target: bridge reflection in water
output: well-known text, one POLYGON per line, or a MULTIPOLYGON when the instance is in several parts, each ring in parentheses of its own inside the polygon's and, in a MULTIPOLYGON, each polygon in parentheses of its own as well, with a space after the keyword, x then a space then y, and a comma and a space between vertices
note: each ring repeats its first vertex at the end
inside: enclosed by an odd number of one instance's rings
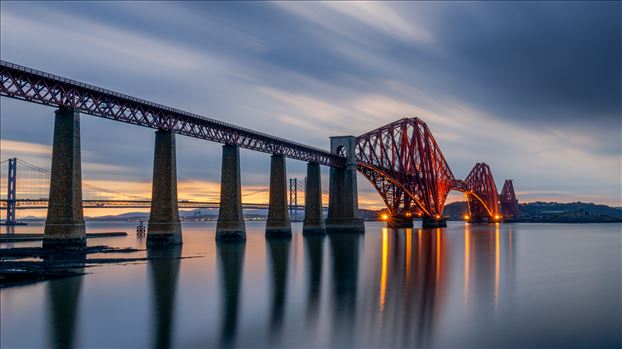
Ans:
MULTIPOLYGON (((455 345, 444 332, 450 322, 456 338, 468 338, 468 331, 481 333, 482 326, 494 326, 495 315, 506 305, 512 296, 516 240, 511 227, 496 225, 466 225, 450 229, 378 229, 379 234, 330 234, 326 236, 305 236, 300 239, 263 239, 258 238, 249 242, 215 242, 215 283, 204 292, 213 304, 209 308, 221 310, 209 314, 205 333, 189 342, 179 336, 185 316, 175 315, 179 302, 188 302, 181 298, 177 288, 186 288, 177 280, 184 264, 181 246, 148 250, 148 256, 155 259, 148 262, 147 267, 150 329, 148 346, 159 348, 173 347, 190 343, 207 343, 221 347, 269 346, 284 347, 306 345, 317 347, 429 347, 455 345), (245 263, 258 263, 263 253, 265 265, 251 268, 252 272, 261 271, 261 275, 250 275, 245 263), (263 279, 265 287, 248 281, 263 279), (305 252, 297 257, 294 251, 298 249, 305 252), (251 302, 264 305, 246 307, 251 302)), ((49 347, 76 347, 85 343, 78 342, 79 297, 84 276, 48 282, 49 315, 49 347)), ((195 244, 189 239, 184 255, 192 254, 195 244)))
POLYGON ((222 288, 221 295, 222 316, 221 323, 221 336, 220 347, 230 347, 235 344, 234 340, 237 333, 239 308, 239 303, 245 251, 246 245, 246 241, 217 242, 218 262, 222 288))
POLYGON ((174 326, 175 300, 180 263, 180 259, 182 250, 181 246, 173 246, 173 247, 157 249, 151 249, 147 252, 149 258, 158 258, 149 261, 148 267, 152 289, 152 299, 153 309, 151 317, 152 321, 152 334, 153 342, 152 347, 157 348, 167 348, 171 347, 174 331, 174 326))
MULTIPOLYGON (((48 347, 55 348, 68 348, 77 347, 76 328, 79 322, 79 302, 83 279, 83 276, 75 276, 48 282, 47 286, 48 302, 49 303, 47 320, 48 332, 48 347)), ((73 271, 79 272, 83 272, 85 268, 78 268, 73 271)))
POLYGON ((514 233, 510 225, 503 232, 499 224, 491 225, 477 225, 465 224, 464 229, 465 240, 464 249, 464 309, 469 314, 477 314, 480 322, 493 322, 495 313, 511 298, 514 290, 514 276, 516 243, 514 233))

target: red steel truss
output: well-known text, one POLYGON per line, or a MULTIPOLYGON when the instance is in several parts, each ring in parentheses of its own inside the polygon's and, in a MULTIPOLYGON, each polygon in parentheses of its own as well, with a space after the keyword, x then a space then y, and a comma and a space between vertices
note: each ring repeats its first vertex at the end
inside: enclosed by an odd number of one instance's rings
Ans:
POLYGON ((442 215, 444 204, 447 196, 452 187, 454 177, 435 140, 426 124, 418 118, 404 118, 357 137, 356 157, 358 162, 358 168, 379 192, 393 215, 400 214, 404 211, 413 211, 429 216, 442 215))
POLYGON ((473 168, 464 181, 469 190, 466 193, 471 219, 476 220, 487 218, 491 218, 498 221, 501 218, 499 214, 499 201, 497 189, 489 166, 484 163, 477 163, 473 168))
POLYGON ((455 179, 439 147, 426 124, 418 118, 404 118, 357 137, 356 158, 358 162, 357 168, 372 184, 381 195, 392 216, 403 215, 408 213, 437 218, 442 217, 445 201, 450 190, 463 191, 467 196, 471 217, 477 219, 499 220, 499 200, 493 176, 488 165, 484 163, 477 163, 465 180, 455 179))
POLYGON ((504 217, 513 218, 518 217, 519 212, 519 208, 518 201, 515 194, 513 185, 513 181, 510 179, 506 179, 500 195, 501 212, 503 213, 504 217))
POLYGON ((344 158, 321 149, 311 147, 198 115, 115 92, 0 60, 0 96, 4 96, 51 106, 72 108, 86 114, 156 129, 167 129, 179 134, 226 144, 236 144, 243 148, 273 154, 281 154, 287 157, 333 167, 342 167, 345 162, 344 158))

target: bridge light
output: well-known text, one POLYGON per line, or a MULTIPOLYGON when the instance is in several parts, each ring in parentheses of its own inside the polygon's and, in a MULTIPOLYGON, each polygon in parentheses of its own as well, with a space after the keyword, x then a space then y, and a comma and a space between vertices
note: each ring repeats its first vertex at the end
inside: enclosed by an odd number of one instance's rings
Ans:
POLYGON ((436 216, 435 214, 435 217, 437 220, 441 218, 441 216, 437 214, 436 216))
POLYGON ((381 220, 385 221, 388 220, 389 216, 386 214, 382 214, 381 216, 381 220))
POLYGON ((470 216, 468 215, 464 215, 464 220, 469 220, 470 218, 470 216))
POLYGON ((410 217, 413 215, 409 212, 406 212, 405 215, 406 217, 410 217))
POLYGON ((500 216, 499 215, 495 215, 494 218, 495 220, 499 220, 500 218, 500 216))

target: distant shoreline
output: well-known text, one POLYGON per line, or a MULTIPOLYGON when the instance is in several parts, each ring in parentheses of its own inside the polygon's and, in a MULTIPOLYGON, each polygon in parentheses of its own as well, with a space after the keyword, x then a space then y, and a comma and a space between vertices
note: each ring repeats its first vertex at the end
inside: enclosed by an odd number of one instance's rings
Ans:
MULTIPOLYGON (((622 209, 618 207, 580 202, 567 203, 547 202, 531 202, 519 204, 519 216, 515 218, 508 218, 503 221, 509 223, 552 223, 575 224, 602 223, 622 223, 622 209)), ((117 215, 84 218, 88 222, 134 222, 138 224, 140 221, 147 222, 149 218, 149 213, 141 212, 128 212, 117 215)), ((217 210, 211 209, 197 209, 185 211, 180 210, 180 217, 183 222, 216 222, 218 218, 217 210)), ((470 211, 466 201, 453 202, 446 205, 443 214, 450 221, 463 221, 462 217, 470 211)), ((382 221, 378 218, 387 210, 360 209, 360 215, 365 221, 372 222, 382 221)), ((245 221, 265 221, 267 217, 267 210, 252 210, 244 213, 245 221)), ((46 218, 28 216, 19 221, 44 223, 46 218)), ((294 217, 300 220, 305 212, 299 211, 294 217)))

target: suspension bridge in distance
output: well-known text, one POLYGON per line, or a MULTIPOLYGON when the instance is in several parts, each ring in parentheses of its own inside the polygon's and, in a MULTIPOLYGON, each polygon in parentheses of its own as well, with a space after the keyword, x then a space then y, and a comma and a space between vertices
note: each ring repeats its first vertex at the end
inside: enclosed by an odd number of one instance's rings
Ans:
MULTIPOLYGON (((289 238, 292 234, 287 197, 286 158, 307 162, 305 193, 303 234, 346 233, 364 233, 365 227, 358 206, 357 172, 361 173, 376 189, 386 204, 389 214, 387 225, 396 228, 413 226, 413 216, 421 217, 423 228, 441 228, 447 226, 443 211, 449 191, 456 190, 466 194, 469 210, 469 221, 499 223, 506 217, 517 216, 518 204, 511 180, 507 179, 500 195, 497 190, 491 169, 486 163, 478 162, 464 179, 455 177, 427 124, 417 117, 404 118, 358 136, 330 136, 330 150, 325 150, 220 121, 8 62, 0 60, 0 96, 56 108, 55 116, 47 216, 44 232, 43 247, 82 248, 86 247, 83 209, 84 205, 81 169, 80 116, 84 114, 128 124, 155 129, 154 160, 147 240, 148 247, 182 244, 182 235, 177 188, 175 135, 192 137, 222 144, 221 185, 216 240, 246 240, 243 212, 240 166, 240 149, 271 154, 268 212, 265 238, 289 238), (320 166, 330 167, 328 217, 323 216, 320 166)), ((7 197, 7 203, 18 199, 7 197)))
MULTIPOLYGON (((6 166, 6 173, 0 166, 0 172, 6 175, 0 176, 0 187, 8 189, 0 197, 0 210, 6 210, 6 218, 3 225, 14 225, 18 223, 15 213, 16 210, 39 209, 47 209, 49 202, 48 196, 49 192, 50 172, 46 169, 17 158, 10 158, 0 162, 1 166, 6 166)), ((152 200, 144 197, 103 188, 83 182, 82 187, 84 197, 82 201, 83 208, 150 208, 152 200)), ((298 210, 304 210, 304 206, 297 203, 298 191, 304 188, 304 182, 294 178, 290 178, 290 199, 288 207, 291 215, 296 216, 298 210)), ((189 209, 219 209, 220 202, 216 201, 178 200, 178 207, 189 209)), ((243 209, 268 209, 269 205, 265 203, 255 203, 243 202, 243 209)), ((252 190, 242 195, 242 197, 250 197, 269 193, 267 189, 252 190)))

